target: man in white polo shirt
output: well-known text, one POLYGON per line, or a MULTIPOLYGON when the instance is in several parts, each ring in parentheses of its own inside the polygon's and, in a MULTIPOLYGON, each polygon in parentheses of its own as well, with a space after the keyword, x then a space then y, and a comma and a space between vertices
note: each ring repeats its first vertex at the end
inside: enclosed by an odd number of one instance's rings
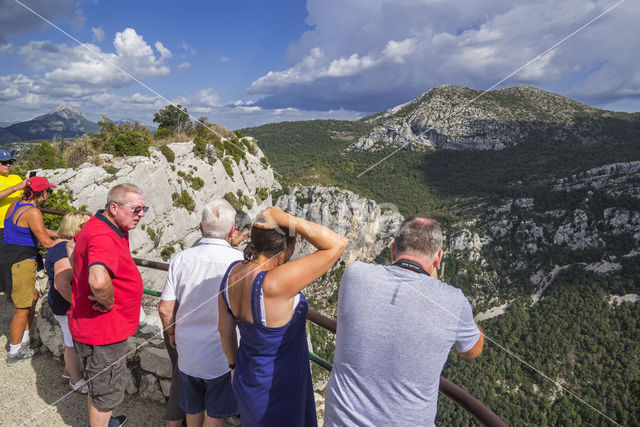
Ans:
POLYGON ((235 209, 225 200, 215 200, 204 206, 200 227, 203 236, 194 247, 185 250, 176 255, 171 262, 158 309, 171 344, 176 346, 178 354, 178 370, 181 407, 187 415, 187 425, 201 426, 206 420, 208 425, 223 425, 224 418, 236 416, 239 412, 231 387, 230 368, 221 346, 217 325, 218 321, 217 298, 220 283, 228 267, 232 262, 243 259, 242 253, 230 245, 234 232, 235 209))

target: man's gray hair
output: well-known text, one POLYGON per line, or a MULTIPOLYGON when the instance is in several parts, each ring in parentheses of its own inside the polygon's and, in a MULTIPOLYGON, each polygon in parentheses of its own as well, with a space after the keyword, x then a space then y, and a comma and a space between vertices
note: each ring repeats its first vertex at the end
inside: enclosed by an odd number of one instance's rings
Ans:
POLYGON ((424 216, 413 216, 404 220, 396 233, 394 241, 397 255, 414 252, 430 258, 434 257, 442 247, 443 237, 439 223, 434 219, 424 216))
POLYGON ((221 199, 217 199, 210 202, 203 208, 201 220, 202 233, 204 237, 213 238, 218 238, 223 239, 227 237, 234 224, 236 212, 235 210, 228 201, 221 199))
POLYGON ((107 199, 105 207, 108 211, 110 203, 124 204, 127 200, 127 193, 135 193, 143 195, 139 187, 134 184, 130 183, 122 183, 124 184, 119 184, 111 188, 107 194, 107 199))

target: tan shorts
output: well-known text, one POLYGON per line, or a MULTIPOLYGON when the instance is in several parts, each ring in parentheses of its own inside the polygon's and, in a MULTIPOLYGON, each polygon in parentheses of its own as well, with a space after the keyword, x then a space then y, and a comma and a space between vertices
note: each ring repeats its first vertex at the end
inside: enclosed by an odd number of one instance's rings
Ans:
POLYGON ((12 275, 13 285, 11 297, 16 308, 30 308, 34 303, 35 287, 37 264, 36 259, 26 259, 12 265, 11 269, 12 275))

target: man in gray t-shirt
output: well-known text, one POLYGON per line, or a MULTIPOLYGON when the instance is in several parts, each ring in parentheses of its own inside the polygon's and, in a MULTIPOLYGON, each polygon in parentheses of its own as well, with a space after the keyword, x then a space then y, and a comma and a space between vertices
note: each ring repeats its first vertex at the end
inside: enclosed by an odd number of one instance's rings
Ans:
POLYGON ((442 258, 442 233, 436 220, 420 216, 409 218, 402 223, 391 246, 393 266, 384 266, 355 262, 346 269, 343 275, 338 300, 338 324, 334 365, 327 388, 324 426, 365 425, 370 426, 389 425, 433 425, 436 413, 440 374, 452 346, 465 358, 473 359, 481 353, 484 341, 481 333, 474 321, 471 307, 467 299, 460 290, 431 277, 442 258))

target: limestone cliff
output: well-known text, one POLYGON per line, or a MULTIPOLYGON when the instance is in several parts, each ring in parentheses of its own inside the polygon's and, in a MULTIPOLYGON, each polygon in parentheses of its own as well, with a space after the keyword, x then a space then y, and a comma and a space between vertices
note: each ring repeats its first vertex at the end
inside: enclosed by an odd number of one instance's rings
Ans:
MULTIPOLYGON (((278 198, 276 204, 293 215, 325 226, 349 240, 348 245, 341 259, 346 266, 357 260, 367 262, 373 260, 381 251, 389 246, 393 235, 403 219, 395 206, 386 204, 380 205, 371 200, 363 198, 348 190, 342 190, 336 187, 314 187, 294 187, 289 193, 278 198)), ((308 253, 312 250, 308 242, 304 241, 297 248, 294 257, 308 253)))
MULTIPOLYGON (((241 208, 254 217, 261 209, 271 205, 271 191, 280 187, 274 179, 273 170, 261 163, 260 159, 263 155, 259 150, 254 154, 247 152, 245 160, 239 162, 229 161, 233 177, 225 168, 221 159, 211 161, 193 154, 193 142, 168 144, 176 156, 172 163, 158 150, 152 147, 150 157, 139 156, 123 158, 117 158, 110 155, 101 155, 102 163, 98 166, 86 162, 76 169, 65 169, 38 171, 39 175, 46 176, 50 181, 71 193, 74 207, 85 205, 89 211, 94 212, 103 208, 109 188, 119 183, 132 182, 139 186, 144 193, 149 210, 137 228, 130 233, 130 246, 134 256, 154 260, 167 259, 174 252, 189 247, 200 237, 199 226, 201 209, 211 200, 231 195, 242 204, 241 208)), ((162 288, 165 273, 145 268, 141 268, 146 287, 158 290, 162 288)))

